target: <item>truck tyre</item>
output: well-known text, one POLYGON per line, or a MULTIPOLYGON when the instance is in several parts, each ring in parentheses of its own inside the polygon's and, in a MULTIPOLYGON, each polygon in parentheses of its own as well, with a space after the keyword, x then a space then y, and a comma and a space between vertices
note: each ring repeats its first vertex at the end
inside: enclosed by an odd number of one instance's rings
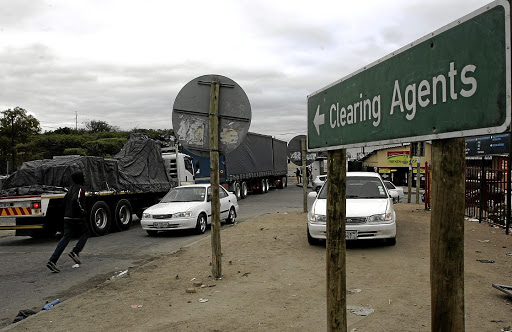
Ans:
POLYGON ((202 234, 205 232, 207 225, 207 218, 205 214, 203 213, 202 213, 198 216, 197 223, 195 229, 196 233, 198 234, 202 234))
POLYGON ((242 198, 241 195, 241 186, 239 182, 235 182, 234 187, 235 194, 237 198, 237 200, 240 200, 242 198))
POLYGON ((101 201, 96 201, 92 207, 89 214, 89 224, 92 234, 96 236, 102 236, 106 234, 109 230, 111 226, 111 212, 108 206, 105 202, 101 201))
POLYGON ((265 180, 263 179, 261 179, 259 184, 260 188, 260 190, 259 190, 261 194, 264 194, 265 192, 265 180))
POLYGON ((283 177, 284 183, 284 187, 287 187, 287 177, 285 177, 287 176, 283 177))
POLYGON ((113 216, 113 222, 116 229, 120 231, 124 231, 129 229, 131 225, 132 221, 132 209, 131 205, 129 201, 125 199, 122 199, 117 202, 113 216))
POLYGON ((244 199, 247 197, 248 193, 248 189, 247 182, 243 181, 241 184, 241 198, 244 199))
POLYGON ((280 180, 279 185, 276 187, 279 189, 284 189, 286 181, 286 177, 282 177, 280 180))

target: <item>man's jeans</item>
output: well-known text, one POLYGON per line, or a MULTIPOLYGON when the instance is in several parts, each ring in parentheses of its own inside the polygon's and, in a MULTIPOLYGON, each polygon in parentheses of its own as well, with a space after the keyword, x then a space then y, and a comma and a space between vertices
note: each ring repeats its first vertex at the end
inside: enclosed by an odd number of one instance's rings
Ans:
POLYGON ((64 233, 50 259, 51 262, 56 263, 65 249, 69 243, 72 236, 76 234, 80 236, 78 241, 72 251, 78 254, 82 251, 89 237, 89 230, 86 223, 85 219, 64 219, 64 233))

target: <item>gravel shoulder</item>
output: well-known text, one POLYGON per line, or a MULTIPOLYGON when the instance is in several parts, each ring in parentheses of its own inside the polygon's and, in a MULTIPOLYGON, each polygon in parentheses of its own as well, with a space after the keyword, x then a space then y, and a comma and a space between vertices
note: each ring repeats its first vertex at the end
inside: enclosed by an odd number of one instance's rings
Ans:
MULTIPOLYGON (((16 331, 109 331, 113 330, 136 331, 326 331, 326 259, 325 246, 309 246, 306 237, 307 214, 291 212, 262 215, 223 229, 221 234, 222 246, 222 280, 211 279, 211 245, 208 237, 175 253, 161 256, 148 263, 129 270, 126 274, 103 282, 81 295, 70 298, 61 298, 62 302, 50 310, 41 312, 3 330, 16 331)), ((430 212, 422 210, 420 205, 400 203, 396 205, 398 234, 396 246, 384 246, 380 243, 367 243, 347 244, 348 331, 430 331, 429 232, 430 212)), ((504 230, 477 223, 465 221, 465 275, 466 331, 498 331, 512 325, 512 299, 492 287, 492 283, 512 285, 512 237, 504 234, 504 230), (490 260, 496 263, 483 263, 476 260, 490 260)), ((165 237, 157 237, 154 241, 166 241, 165 237)), ((77 273, 88 265, 85 261, 77 273)))

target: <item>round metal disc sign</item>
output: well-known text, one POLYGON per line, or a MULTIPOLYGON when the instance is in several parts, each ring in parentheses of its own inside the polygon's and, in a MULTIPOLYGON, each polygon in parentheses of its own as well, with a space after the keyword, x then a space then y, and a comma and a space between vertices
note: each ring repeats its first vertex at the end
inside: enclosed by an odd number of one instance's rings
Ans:
POLYGON ((206 75, 195 78, 185 85, 178 94, 173 105, 172 121, 174 132, 180 143, 193 153, 204 156, 209 155, 209 130, 210 94, 212 82, 217 79, 219 83, 218 115, 219 119, 219 152, 226 154, 237 148, 248 132, 251 120, 251 109, 249 99, 241 87, 234 81, 226 77, 218 75, 206 75))
MULTIPOLYGON (((301 143, 302 139, 307 140, 307 135, 298 135, 293 138, 288 144, 287 151, 288 157, 294 164, 298 166, 302 166, 302 152, 301 154, 302 148, 301 143)), ((312 164, 315 160, 317 156, 317 152, 306 152, 306 166, 312 164)))

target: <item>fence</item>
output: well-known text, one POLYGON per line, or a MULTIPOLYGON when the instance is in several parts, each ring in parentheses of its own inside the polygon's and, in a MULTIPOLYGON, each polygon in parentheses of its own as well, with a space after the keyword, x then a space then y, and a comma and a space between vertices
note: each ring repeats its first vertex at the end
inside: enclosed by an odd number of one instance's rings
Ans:
POLYGON ((509 208, 507 204, 507 184, 506 173, 501 169, 487 169, 483 167, 466 167, 465 200, 465 215, 483 221, 503 227, 507 227, 507 217, 511 214, 506 210, 509 208))

